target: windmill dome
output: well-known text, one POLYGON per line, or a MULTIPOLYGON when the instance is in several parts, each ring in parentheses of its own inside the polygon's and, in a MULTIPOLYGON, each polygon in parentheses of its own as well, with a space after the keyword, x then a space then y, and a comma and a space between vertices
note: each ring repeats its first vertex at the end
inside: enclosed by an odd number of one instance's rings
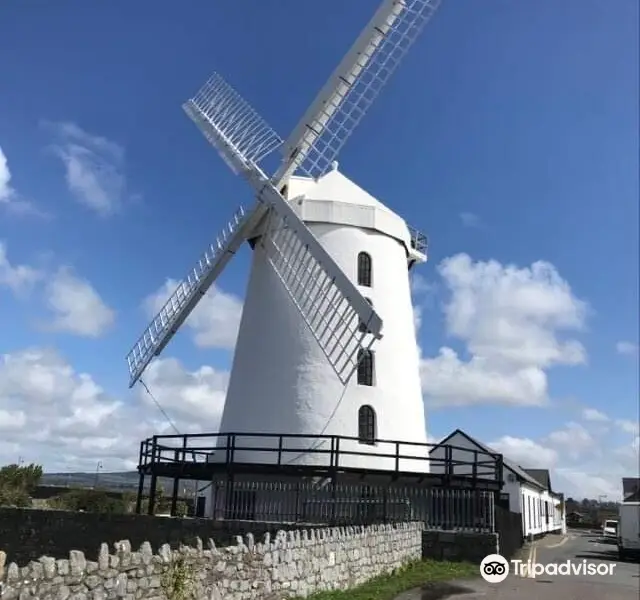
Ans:
POLYGON ((334 162, 331 170, 316 180, 305 177, 292 177, 288 183, 287 196, 301 219, 308 224, 313 223, 330 223, 338 225, 348 225, 381 233, 393 238, 404 244, 408 252, 411 253, 411 236, 405 220, 339 171, 337 162, 334 162))
POLYGON ((316 181, 305 178, 294 178, 303 181, 308 181, 310 184, 305 191, 305 195, 308 199, 323 200, 340 199, 341 202, 362 206, 375 208, 391 212, 387 207, 339 171, 336 163, 336 168, 328 172, 316 181))

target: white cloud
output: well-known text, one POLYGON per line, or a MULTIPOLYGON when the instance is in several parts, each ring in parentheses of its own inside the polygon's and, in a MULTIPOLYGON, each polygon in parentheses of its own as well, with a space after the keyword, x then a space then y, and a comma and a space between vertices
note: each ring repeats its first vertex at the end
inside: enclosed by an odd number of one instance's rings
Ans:
POLYGON ((640 436, 635 434, 630 444, 620 446, 615 449, 615 454, 622 460, 632 465, 635 465, 635 476, 640 476, 640 436))
POLYGON ((69 267, 61 267, 51 278, 47 283, 45 293, 45 300, 48 306, 53 313, 53 319, 49 326, 52 330, 65 332, 88 337, 97 337, 104 333, 113 323, 115 319, 115 312, 105 304, 97 292, 88 281, 79 277, 69 267))
POLYGON ((609 421, 608 416, 602 412, 596 409, 592 408, 585 408, 582 412, 582 418, 587 421, 598 422, 605 422, 609 421))
POLYGON ((56 139, 53 149, 55 153, 64 163, 68 188, 78 201, 101 216, 109 216, 121 210, 126 194, 126 181, 124 173, 124 149, 118 144, 103 137, 88 133, 73 123, 45 123, 46 126, 54 132, 56 139))
POLYGON ((557 365, 578 365, 586 362, 586 353, 581 343, 574 339, 561 339, 562 331, 579 330, 583 327, 587 312, 587 305, 575 297, 568 284, 549 263, 537 262, 526 268, 502 265, 496 261, 475 262, 466 254, 458 254, 443 261, 439 266, 439 272, 451 295, 445 307, 447 333, 463 342, 470 359, 461 358, 453 348, 443 347, 436 358, 424 358, 420 366, 425 398, 430 405, 463 405, 481 403, 536 406, 548 403, 547 369, 557 365))
POLYGON ((592 435, 585 427, 575 422, 570 422, 566 424, 565 428, 553 431, 546 437, 545 442, 550 446, 562 454, 563 458, 568 459, 577 460, 591 454, 599 454, 601 449, 592 435))
POLYGON ((424 295, 432 294, 436 291, 436 287, 434 283, 429 281, 421 275, 416 273, 411 273, 410 278, 410 285, 411 291, 414 296, 420 297, 424 295))
POLYGON ((590 498, 595 499, 604 494, 610 501, 620 501, 622 494, 622 477, 640 477, 640 440, 639 436, 634 436, 631 441, 621 442, 618 433, 606 438, 601 432, 599 436, 593 435, 597 451, 588 450, 571 463, 563 464, 556 469, 556 479, 561 487, 557 487, 575 498, 590 498))
POLYGON ((14 294, 20 294, 30 290, 33 285, 41 278, 41 273, 33 267, 26 265, 14 265, 9 261, 6 244, 0 240, 0 286, 7 286, 14 294))
POLYGON ((611 500, 619 500, 622 494, 622 477, 637 477, 640 461, 640 437, 634 436, 633 440, 619 445, 620 441, 617 436, 607 437, 607 431, 600 428, 589 430, 574 422, 569 422, 564 428, 555 430, 538 440, 508 436, 504 436, 490 443, 489 446, 523 468, 545 468, 550 470, 553 489, 565 493, 567 497, 595 499, 604 494, 611 500))
POLYGON ((470 228, 478 228, 482 226, 482 222, 479 216, 473 213, 469 212, 461 212, 459 216, 463 225, 464 226, 470 228))
POLYGON ((422 323, 422 316, 423 310, 420 305, 413 305, 413 321, 416 332, 420 330, 422 323))
POLYGON ((558 454, 554 449, 546 447, 530 439, 510 436, 504 436, 490 443, 490 447, 500 453, 507 459, 524 468, 553 468, 558 462, 558 454))
POLYGON ((0 409, 0 431, 4 431, 20 429, 26 424, 26 417, 24 412, 20 410, 15 411, 11 411, 0 409))
POLYGON ((433 302, 437 293, 437 289, 436 285, 417 273, 413 272, 410 275, 410 287, 412 296, 413 308, 413 321, 417 334, 421 327, 424 310, 432 308, 433 302))
POLYGON ((632 434, 633 435, 638 435, 640 432, 640 424, 637 420, 635 421, 624 419, 616 419, 616 424, 623 432, 632 434))
POLYGON ((0 146, 0 203, 6 203, 8 204, 15 192, 10 185, 11 175, 9 168, 7 158, 0 146))
MULTIPOLYGON (((228 381, 228 373, 208 366, 203 366, 192 372, 186 371, 177 359, 170 358, 166 359, 157 359, 151 363, 145 372, 144 381, 155 398, 178 424, 188 427, 189 432, 203 431, 210 432, 217 431, 222 414, 228 381)), ((148 405, 149 399, 143 387, 140 392, 140 396, 148 405)))
POLYGON ((629 356, 636 356, 638 353, 638 344, 633 342, 625 341, 619 341, 616 345, 616 350, 619 354, 629 356))
POLYGON ((1 146, 0 148, 0 207, 4 207, 10 212, 19 215, 31 215, 44 217, 48 216, 36 208, 34 204, 19 196, 15 189, 10 184, 12 177, 7 158, 1 146))
MULTIPOLYGON (((242 312, 242 300, 236 296, 212 286, 192 312, 184 324, 192 330, 194 343, 199 347, 206 348, 213 348, 234 349, 242 312)), ((144 300, 143 307, 148 317, 153 318, 161 309, 169 297, 177 288, 178 282, 169 278, 162 287, 144 300)))
POLYGON ((466 362, 460 359, 454 350, 445 347, 440 349, 439 355, 433 359, 422 359, 421 364, 422 387, 428 404, 433 407, 444 406, 463 406, 476 403, 492 403, 516 406, 535 406, 544 405, 547 401, 547 386, 546 377, 543 371, 534 367, 522 368, 509 372, 500 366, 494 366, 487 358, 475 357, 466 362))
MULTIPOLYGON (((47 471, 95 470, 97 461, 102 461, 105 471, 131 469, 137 464, 139 441, 157 433, 172 433, 166 420, 147 395, 136 391, 128 401, 114 398, 104 391, 89 374, 79 373, 54 349, 32 348, 11 354, 0 355, 0 439, 0 465, 16 461, 18 457, 43 464, 47 471)), ((209 366, 189 373, 174 359, 154 361, 147 372, 146 384, 182 432, 215 431, 218 425, 228 374, 215 371, 209 366)))
MULTIPOLYGON (((613 501, 620 500, 622 493, 622 486, 621 481, 614 478, 596 474, 596 472, 588 472, 574 468, 559 468, 556 472, 556 481, 560 483, 561 489, 566 491, 566 497, 572 497, 575 499, 587 498, 596 500, 603 495, 605 500, 613 501)), ((552 484, 557 487, 557 483, 552 484)))

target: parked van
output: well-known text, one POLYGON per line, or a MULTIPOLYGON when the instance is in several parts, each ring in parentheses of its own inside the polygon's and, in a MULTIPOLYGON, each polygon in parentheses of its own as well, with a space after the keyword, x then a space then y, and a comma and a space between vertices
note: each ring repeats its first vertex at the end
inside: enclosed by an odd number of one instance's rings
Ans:
POLYGON ((625 502, 620 505, 617 540, 619 557, 622 559, 631 554, 640 554, 640 502, 625 502))
POLYGON ((605 542, 609 542, 613 543, 617 540, 618 534, 618 521, 610 519, 604 520, 602 531, 602 535, 605 542))

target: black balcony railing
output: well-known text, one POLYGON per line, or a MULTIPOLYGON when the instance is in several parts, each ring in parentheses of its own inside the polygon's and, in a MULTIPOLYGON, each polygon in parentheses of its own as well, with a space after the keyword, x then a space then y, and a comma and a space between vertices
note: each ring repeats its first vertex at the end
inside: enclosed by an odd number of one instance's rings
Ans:
POLYGON ((143 441, 140 447, 139 468, 140 474, 152 474, 165 466, 163 476, 170 476, 171 466, 179 467, 186 473, 189 467, 199 467, 201 471, 223 467, 228 469, 241 464, 275 468, 280 471, 289 467, 311 467, 329 472, 334 472, 363 469, 388 473, 430 473, 442 476, 466 478, 472 481, 491 481, 500 485, 502 481, 502 455, 448 444, 441 445, 379 439, 373 444, 360 444, 358 438, 346 436, 257 433, 203 433, 180 435, 157 435, 143 441))

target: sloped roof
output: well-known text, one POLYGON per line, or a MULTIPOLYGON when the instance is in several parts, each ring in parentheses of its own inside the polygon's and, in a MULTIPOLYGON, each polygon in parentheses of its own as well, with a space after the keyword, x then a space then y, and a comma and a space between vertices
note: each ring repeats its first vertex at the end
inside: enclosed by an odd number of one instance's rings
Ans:
POLYGON ((523 470, 532 477, 542 485, 550 492, 552 492, 552 489, 550 479, 550 474, 549 470, 545 469, 528 469, 528 468, 523 470))
MULTIPOLYGON (((534 486, 543 489, 547 489, 547 488, 518 465, 503 456, 503 466, 513 472, 521 481, 525 481, 534 486)), ((439 446, 446 444, 446 442, 456 434, 460 434, 481 450, 488 453, 499 454, 500 453, 472 437, 460 429, 456 429, 431 449, 430 454, 439 446)))

